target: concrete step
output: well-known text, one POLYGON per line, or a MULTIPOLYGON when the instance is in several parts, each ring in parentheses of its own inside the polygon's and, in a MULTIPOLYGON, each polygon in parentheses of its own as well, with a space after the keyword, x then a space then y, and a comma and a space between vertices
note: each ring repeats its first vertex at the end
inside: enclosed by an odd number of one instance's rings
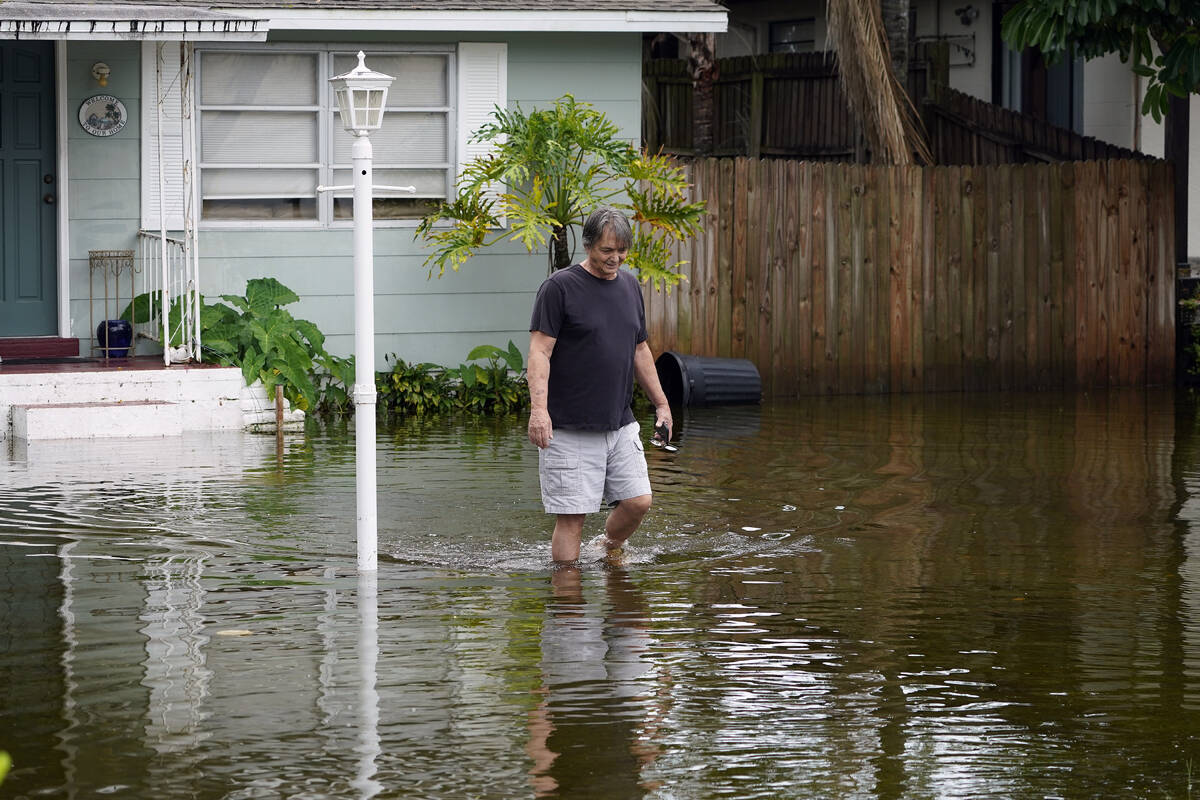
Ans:
MULTIPOLYGON (((0 372, 0 441, 12 436, 19 439, 72 438, 79 436, 163 436, 185 431, 241 430, 274 426, 274 406, 260 384, 246 388, 239 368, 183 369, 185 368, 48 372, 0 372), (100 412, 88 409, 138 406, 175 405, 177 410, 146 412, 146 426, 114 421, 137 416, 133 411, 118 412, 111 422, 70 423, 72 412, 88 417, 104 418, 100 412)), ((303 423, 304 412, 288 409, 285 419, 290 428, 303 423)))
POLYGON ((147 401, 118 402, 65 403, 32 405, 14 405, 12 409, 13 436, 28 441, 63 439, 125 437, 159 437, 180 435, 184 431, 182 409, 178 403, 147 401))

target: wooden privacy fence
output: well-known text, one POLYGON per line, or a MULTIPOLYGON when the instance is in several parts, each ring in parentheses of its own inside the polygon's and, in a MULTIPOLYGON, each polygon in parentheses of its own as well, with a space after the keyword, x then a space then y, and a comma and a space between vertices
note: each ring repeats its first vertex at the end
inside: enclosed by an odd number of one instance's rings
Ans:
POLYGON ((935 163, 940 165, 987 164, 1006 164, 1076 160, 1127 159, 1142 160, 1149 156, 1051 125, 1034 117, 994 105, 942 85, 936 85, 921 106, 923 119, 935 163))
POLYGON ((679 249, 687 280, 669 294, 644 289, 653 350, 713 357, 744 357, 757 364, 767 396, 1121 386, 1171 383, 1174 370, 1174 320, 1172 178, 1169 165, 1159 161, 1116 161, 974 167, 883 167, 742 158, 697 160, 688 164, 694 197, 708 203, 704 232, 679 249))
MULTIPOLYGON (((836 59, 831 52, 800 54, 772 54, 719 59, 713 101, 713 156, 776 156, 824 161, 864 161, 867 153, 840 85, 836 59)), ((909 94, 921 115, 936 165, 990 164, 1105 159, 1142 159, 1145 155, 1054 126, 1042 120, 986 102, 949 88, 949 52, 945 44, 920 44, 912 54, 907 80, 909 94)), ((692 79, 685 60, 649 60, 643 67, 643 140, 649 150, 692 155, 694 118, 692 79)))

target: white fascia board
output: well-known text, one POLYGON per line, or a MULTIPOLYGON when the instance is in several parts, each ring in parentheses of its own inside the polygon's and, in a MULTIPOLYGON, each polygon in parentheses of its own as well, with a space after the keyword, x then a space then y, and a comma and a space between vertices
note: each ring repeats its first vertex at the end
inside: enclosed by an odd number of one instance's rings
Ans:
POLYGON ((269 19, 268 26, 272 31, 297 30, 377 31, 526 32, 726 32, 728 23, 726 12, 585 11, 573 12, 509 11, 362 11, 350 12, 345 9, 316 10, 307 9, 255 9, 269 19))
POLYGON ((268 28, 261 20, 111 20, 58 20, 0 19, 0 39, 98 41, 96 40, 153 41, 187 40, 192 42, 203 41, 266 41, 268 28))

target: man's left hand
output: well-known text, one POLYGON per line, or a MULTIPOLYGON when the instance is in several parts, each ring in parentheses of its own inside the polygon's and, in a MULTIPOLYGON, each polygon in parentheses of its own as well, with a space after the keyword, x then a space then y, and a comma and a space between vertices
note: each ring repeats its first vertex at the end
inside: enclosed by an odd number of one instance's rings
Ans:
POLYGON ((673 432, 673 418, 669 404, 666 404, 656 407, 655 428, 658 429, 665 425, 667 429, 667 435, 664 444, 672 440, 673 432))

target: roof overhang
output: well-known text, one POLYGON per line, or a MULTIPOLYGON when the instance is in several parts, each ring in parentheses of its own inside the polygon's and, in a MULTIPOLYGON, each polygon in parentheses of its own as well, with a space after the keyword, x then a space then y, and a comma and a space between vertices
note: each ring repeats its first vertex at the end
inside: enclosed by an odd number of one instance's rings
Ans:
POLYGON ((200 41, 265 41, 269 28, 264 16, 247 17, 243 14, 174 5, 153 5, 23 2, 0 2, 0 39, 43 40, 177 40, 200 41))
POLYGON ((258 12, 269 18, 268 27, 271 31, 317 30, 332 31, 577 32, 723 32, 727 30, 727 12, 618 11, 419 11, 323 9, 304 8, 264 9, 258 12))

